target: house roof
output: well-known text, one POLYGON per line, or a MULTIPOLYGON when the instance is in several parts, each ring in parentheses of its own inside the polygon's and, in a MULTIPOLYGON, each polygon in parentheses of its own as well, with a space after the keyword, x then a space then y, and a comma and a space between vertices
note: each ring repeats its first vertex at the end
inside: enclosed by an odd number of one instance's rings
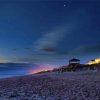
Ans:
POLYGON ((74 58, 69 60, 70 62, 75 61, 76 61, 76 62, 81 60, 74 58))

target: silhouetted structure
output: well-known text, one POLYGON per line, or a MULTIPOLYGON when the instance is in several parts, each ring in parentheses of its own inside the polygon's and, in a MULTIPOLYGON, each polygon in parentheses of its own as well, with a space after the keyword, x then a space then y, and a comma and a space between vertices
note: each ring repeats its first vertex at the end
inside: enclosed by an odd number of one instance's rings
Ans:
POLYGON ((53 70, 53 72, 71 72, 72 71, 73 72, 74 71, 75 72, 75 71, 99 71, 100 70, 100 59, 97 58, 97 59, 94 60, 91 60, 91 62, 89 62, 88 64, 81 64, 79 59, 74 58, 69 60, 69 64, 68 65, 65 65, 53 70), (96 62, 94 63, 94 62, 96 62), (92 63, 91 62, 92 62, 92 63), (96 64, 95 63, 96 63, 96 64))
POLYGON ((80 62, 80 60, 75 58, 74 58, 70 60, 69 59, 69 64, 79 64, 80 62))

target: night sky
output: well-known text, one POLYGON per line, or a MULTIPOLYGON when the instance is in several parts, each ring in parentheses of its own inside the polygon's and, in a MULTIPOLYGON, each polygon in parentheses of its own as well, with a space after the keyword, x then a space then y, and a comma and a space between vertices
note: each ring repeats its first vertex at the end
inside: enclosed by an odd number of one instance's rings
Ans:
MULTIPOLYGON (((100 1, 98 0, 12 0, 6 1, 8 0, 0 0, 0 62, 3 63, 11 62, 12 63, 26 63, 47 64, 56 65, 67 64, 69 59, 73 57, 76 57, 80 59, 82 63, 86 63, 87 60, 94 58, 100 57, 100 1)), ((36 66, 32 68, 34 69, 35 68, 36 70, 36 66)), ((16 69, 17 68, 13 66, 13 68, 15 68, 16 69)), ((28 66, 30 70, 31 67, 28 66)), ((10 65, 9 68, 11 68, 10 65)), ((25 69, 27 69, 26 66, 25 69)))

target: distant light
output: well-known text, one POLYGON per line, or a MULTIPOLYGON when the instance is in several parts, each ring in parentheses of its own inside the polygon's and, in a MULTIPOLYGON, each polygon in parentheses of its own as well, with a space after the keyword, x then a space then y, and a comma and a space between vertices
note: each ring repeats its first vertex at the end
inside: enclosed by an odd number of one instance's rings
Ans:
POLYGON ((100 62, 100 58, 95 58, 97 59, 91 60, 87 63, 90 65, 95 64, 99 64, 100 62))
POLYGON ((64 4, 64 7, 66 7, 66 4, 64 4))
POLYGON ((96 59, 95 60, 96 63, 100 63, 100 58, 98 58, 96 59))

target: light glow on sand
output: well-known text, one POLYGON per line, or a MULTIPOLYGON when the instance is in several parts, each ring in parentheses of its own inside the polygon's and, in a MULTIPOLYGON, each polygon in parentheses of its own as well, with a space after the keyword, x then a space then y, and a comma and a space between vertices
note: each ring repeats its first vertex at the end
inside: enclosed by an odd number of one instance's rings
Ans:
POLYGON ((39 67, 34 69, 31 69, 29 72, 29 74, 33 74, 41 71, 46 71, 51 70, 57 67, 56 65, 46 64, 41 64, 43 65, 39 65, 39 67))

